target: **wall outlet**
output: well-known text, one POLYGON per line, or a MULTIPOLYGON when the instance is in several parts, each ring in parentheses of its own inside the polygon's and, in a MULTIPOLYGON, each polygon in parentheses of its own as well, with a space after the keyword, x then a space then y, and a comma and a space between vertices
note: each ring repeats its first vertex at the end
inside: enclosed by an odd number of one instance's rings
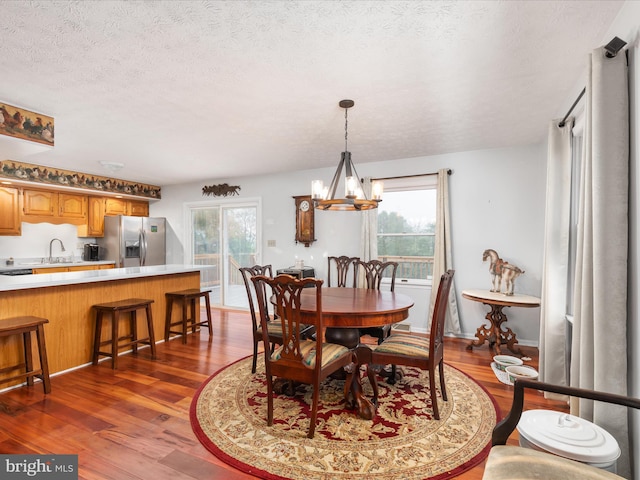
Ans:
POLYGON ((276 240, 268 240, 267 242, 267 246, 270 247, 276 247, 276 240))

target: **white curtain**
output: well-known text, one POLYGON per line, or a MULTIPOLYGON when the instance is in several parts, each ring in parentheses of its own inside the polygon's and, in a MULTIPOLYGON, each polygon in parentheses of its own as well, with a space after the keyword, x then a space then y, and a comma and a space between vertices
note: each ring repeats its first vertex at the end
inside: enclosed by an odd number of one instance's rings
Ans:
MULTIPOLYGON (((570 381, 573 386, 627 395, 627 269, 628 241, 629 109, 626 56, 623 51, 614 58, 607 58, 603 48, 597 48, 590 57, 589 76, 587 80, 584 143, 578 226, 573 338, 570 381)), ((616 438, 622 451, 618 464, 618 473, 628 478, 630 474, 627 410, 621 407, 572 399, 571 412, 602 426, 616 438)))
MULTIPOLYGON (((378 218, 378 210, 376 209, 362 211, 363 218, 361 223, 360 260, 365 262, 378 258, 377 238, 378 218)), ((366 198, 371 198, 371 177, 364 177, 362 187, 366 198)), ((358 275, 358 287, 366 287, 365 280, 363 275, 358 275)))
MULTIPOLYGON (((429 316, 429 320, 432 316, 440 278, 447 270, 452 268, 451 237, 448 186, 448 170, 442 168, 438 173, 437 195, 436 210, 437 208, 433 276, 429 316)), ((447 312, 445 322, 445 333, 450 334, 460 334, 461 331, 455 289, 455 277, 449 293, 447 312)))
MULTIPOLYGON (((566 321, 570 236, 572 149, 572 135, 573 119, 568 119, 563 127, 559 126, 561 120, 552 120, 549 126, 548 139, 547 174, 544 251, 542 283, 539 358, 540 380, 559 385, 567 385, 567 328, 566 321)), ((553 394, 544 396, 556 396, 553 394)))

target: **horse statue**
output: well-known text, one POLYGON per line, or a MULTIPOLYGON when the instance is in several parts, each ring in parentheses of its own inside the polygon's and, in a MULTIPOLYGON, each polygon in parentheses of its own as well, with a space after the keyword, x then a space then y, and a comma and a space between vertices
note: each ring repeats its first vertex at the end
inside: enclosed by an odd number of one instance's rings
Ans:
POLYGON ((483 252, 483 262, 490 258, 490 264, 489 269, 492 279, 492 285, 491 292, 501 292, 501 284, 504 284, 505 288, 505 295, 510 296, 514 295, 514 282, 516 278, 525 272, 516 266, 502 260, 496 251, 491 249, 488 249, 483 252))

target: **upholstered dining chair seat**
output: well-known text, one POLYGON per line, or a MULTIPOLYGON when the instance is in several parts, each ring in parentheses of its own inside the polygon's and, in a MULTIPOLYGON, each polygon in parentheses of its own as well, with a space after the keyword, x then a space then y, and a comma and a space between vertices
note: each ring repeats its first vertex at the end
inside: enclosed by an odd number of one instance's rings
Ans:
POLYGON ((531 449, 514 446, 496 446, 491 449, 483 475, 484 480, 511 480, 515 478, 519 480, 550 479, 575 480, 620 480, 622 477, 604 470, 571 460, 531 449))
POLYGON ((384 353, 396 355, 401 355, 409 357, 423 357, 427 359, 429 355, 429 337, 420 337, 412 335, 402 334, 395 334, 388 337, 379 345, 374 349, 378 353, 384 353))
MULTIPOLYGON (((604 408, 605 404, 619 405, 640 410, 640 399, 606 392, 552 384, 524 378, 515 380, 513 390, 513 399, 510 411, 494 428, 492 436, 492 447, 485 466, 483 480, 510 480, 515 478, 524 480, 543 479, 584 480, 617 480, 624 478, 608 471, 542 451, 516 446, 506 446, 509 437, 516 429, 525 408, 525 389, 551 393, 600 402, 604 408)), ((580 449, 586 453, 587 449, 584 445, 580 445, 580 449)))
MULTIPOLYGON (((322 368, 349 351, 349 349, 341 345, 330 343, 322 343, 322 368)), ((311 340, 305 340, 300 345, 300 350, 302 357, 302 361, 303 365, 311 369, 315 368, 316 362, 316 342, 311 340)), ((285 347, 280 345, 271 355, 271 360, 275 361, 279 360, 285 347)))

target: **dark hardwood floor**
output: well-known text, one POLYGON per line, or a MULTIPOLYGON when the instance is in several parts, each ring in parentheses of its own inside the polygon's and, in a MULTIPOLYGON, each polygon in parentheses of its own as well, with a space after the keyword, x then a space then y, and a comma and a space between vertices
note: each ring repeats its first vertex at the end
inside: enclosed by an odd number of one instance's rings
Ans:
MULTIPOLYGON (((178 339, 158 345, 158 359, 151 362, 147 349, 141 350, 138 356, 122 355, 119 359, 119 370, 113 371, 108 360, 96 367, 88 366, 52 378, 52 394, 44 395, 41 382, 32 387, 22 387, 0 393, 0 453, 32 453, 79 454, 79 479, 146 480, 211 479, 230 480, 254 478, 224 464, 202 447, 192 432, 189 420, 189 407, 195 391, 212 374, 227 364, 251 354, 252 348, 249 315, 243 312, 223 311, 213 309, 214 333, 212 340, 205 331, 190 336, 186 346, 178 339)), ((494 396, 504 416, 510 407, 512 388, 499 382, 490 368, 491 354, 486 346, 470 351, 465 350, 468 340, 446 339, 445 361, 476 379, 494 396)), ((545 400, 540 393, 527 393, 527 408, 543 408, 566 409, 565 404, 545 400)), ((483 470, 481 465, 457 478, 481 479, 483 470)), ((522 348, 532 358, 531 365, 537 367, 537 348, 522 348)), ((509 441, 517 443, 517 431, 509 441)))

